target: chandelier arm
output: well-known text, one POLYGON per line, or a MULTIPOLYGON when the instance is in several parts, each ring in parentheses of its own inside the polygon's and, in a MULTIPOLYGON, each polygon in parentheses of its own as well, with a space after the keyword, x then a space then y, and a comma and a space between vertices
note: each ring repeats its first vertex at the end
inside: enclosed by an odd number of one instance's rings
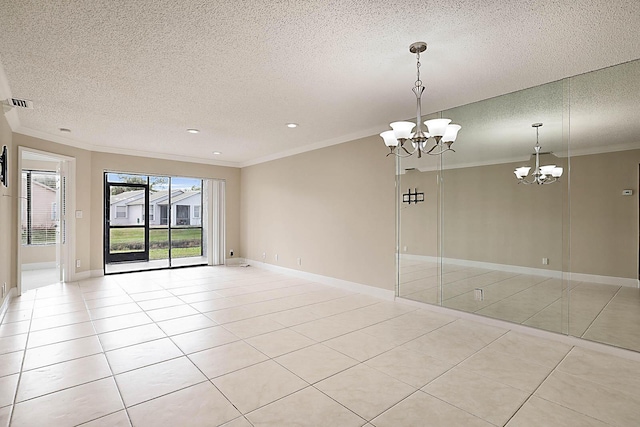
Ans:
POLYGON ((519 180, 518 183, 522 183, 527 185, 531 185, 532 184, 537 183, 537 180, 535 179, 531 181, 527 181, 527 180, 523 178, 519 180))
MULTIPOLYGON (((431 155, 438 155, 436 154, 431 154, 435 148, 436 149, 438 146, 439 145, 434 145, 432 148, 425 152, 426 154, 431 155)), ((442 152, 444 152, 443 150, 442 152)))
POLYGON ((423 128, 421 104, 421 97, 425 89, 421 78, 420 71, 421 65, 420 58, 420 54, 427 50, 427 43, 419 41, 410 45, 409 50, 411 53, 416 55, 416 80, 412 90, 416 97, 416 122, 414 126, 412 122, 397 122, 391 123, 392 131, 385 131, 380 134, 387 146, 399 147, 395 150, 392 148, 390 153, 386 156, 393 154, 399 157, 409 157, 417 152, 419 158, 423 155, 440 155, 447 151, 456 151, 450 148, 461 126, 457 125, 447 126, 452 121, 448 119, 443 119, 433 120, 433 130, 423 128), (438 133, 434 137, 436 142, 432 148, 426 151, 427 140, 431 137, 427 132, 438 133), (446 142, 447 149, 443 149, 441 141, 444 136, 450 139, 446 142), (410 141, 413 146, 413 150, 408 150, 404 145, 405 141, 410 141), (411 133, 411 131, 415 126, 415 132, 411 133), (437 146, 439 151, 435 152, 437 146))
POLYGON ((414 154, 412 153, 413 154, 404 155, 394 152, 392 153, 387 154, 387 156, 391 154, 393 154, 398 157, 403 158, 407 158, 412 156, 414 154))
POLYGON ((455 150, 450 148, 445 149, 440 151, 436 153, 431 153, 432 150, 438 146, 435 146, 430 150, 426 154, 434 156, 440 155, 448 151, 452 151, 455 152, 455 150))

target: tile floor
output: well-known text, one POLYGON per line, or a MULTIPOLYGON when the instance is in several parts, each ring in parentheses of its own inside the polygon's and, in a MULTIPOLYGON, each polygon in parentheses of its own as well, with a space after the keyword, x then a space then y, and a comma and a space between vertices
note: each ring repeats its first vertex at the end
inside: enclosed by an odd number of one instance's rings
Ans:
POLYGON ((60 274, 58 268, 48 268, 44 269, 24 270, 21 273, 21 282, 24 289, 34 289, 41 286, 57 282, 61 279, 59 279, 60 274))
POLYGON ((569 305, 561 299, 563 282, 559 279, 452 265, 444 266, 442 295, 439 294, 437 273, 438 269, 436 263, 408 260, 402 260, 400 294, 404 298, 435 304, 441 300, 443 306, 556 332, 568 331, 571 335, 640 352, 640 334, 637 326, 640 322, 640 289, 627 287, 576 281, 570 283, 569 305), (484 301, 477 301, 473 294, 476 287, 484 290, 484 301))
POLYGON ((290 426, 606 426, 637 426, 640 419, 640 363, 441 314, 398 302, 389 302, 250 267, 200 267, 186 269, 117 275, 39 288, 13 300, 0 326, 0 425, 23 426, 290 426))

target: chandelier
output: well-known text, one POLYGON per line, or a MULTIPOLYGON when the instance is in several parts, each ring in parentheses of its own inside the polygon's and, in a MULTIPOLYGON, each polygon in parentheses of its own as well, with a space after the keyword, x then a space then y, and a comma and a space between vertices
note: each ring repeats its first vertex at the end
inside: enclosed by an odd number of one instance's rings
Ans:
POLYGON ((390 151, 387 156, 394 154, 399 157, 408 157, 416 153, 421 157, 423 153, 430 155, 440 155, 447 151, 456 151, 450 148, 456 138, 461 126, 456 124, 450 124, 451 120, 443 118, 424 121, 427 131, 423 131, 421 113, 421 98, 424 88, 420 76, 420 53, 426 51, 428 45, 424 42, 416 42, 410 45, 409 49, 412 54, 416 54, 417 60, 417 79, 413 88, 417 103, 416 123, 410 122, 394 122, 389 125, 393 130, 385 131, 380 134, 390 151), (432 148, 428 148, 428 139, 434 139, 432 148), (407 148, 410 144, 412 148, 410 152, 407 148), (416 130, 412 133, 414 126, 416 130))
POLYGON ((551 152, 540 153, 541 147, 539 144, 539 128, 543 126, 543 123, 535 123, 531 125, 536 129, 536 144, 534 148, 535 152, 532 156, 532 161, 535 157, 535 168, 530 179, 526 179, 532 167, 525 166, 516 168, 514 171, 519 183, 528 184, 538 184, 540 185, 556 183, 562 175, 563 171, 563 167, 558 167, 554 164, 551 164, 540 166, 541 161, 540 156, 556 158, 554 157, 551 152))

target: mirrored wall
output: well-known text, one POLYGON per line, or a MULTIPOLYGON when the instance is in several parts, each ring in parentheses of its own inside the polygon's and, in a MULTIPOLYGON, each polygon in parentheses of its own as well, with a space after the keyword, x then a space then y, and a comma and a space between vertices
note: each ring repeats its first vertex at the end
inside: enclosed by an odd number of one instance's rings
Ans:
POLYGON ((635 61, 440 112, 432 116, 449 118, 463 126, 451 151, 439 157, 411 157, 398 160, 398 296, 640 351, 640 292, 638 288, 638 189, 640 157, 640 61, 635 61), (548 167, 544 185, 534 178, 536 143, 539 147, 538 163, 548 167))

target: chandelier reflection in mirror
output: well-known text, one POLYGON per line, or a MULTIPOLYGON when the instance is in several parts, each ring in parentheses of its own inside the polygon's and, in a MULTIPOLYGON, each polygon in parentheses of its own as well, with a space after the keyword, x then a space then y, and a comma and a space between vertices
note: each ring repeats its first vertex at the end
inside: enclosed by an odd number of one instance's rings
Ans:
POLYGON ((535 123, 531 125, 536 129, 536 144, 534 148, 535 152, 532 156, 532 160, 535 159, 535 168, 530 179, 526 179, 531 169, 529 166, 519 167, 514 170, 514 173, 518 179, 518 183, 529 184, 539 184, 537 185, 551 184, 557 182, 562 175, 563 171, 563 167, 558 167, 554 164, 548 164, 540 166, 542 156, 544 160, 554 161, 557 158, 550 152, 540 153, 541 147, 539 144, 539 128, 544 125, 541 123, 535 123))
POLYGON ((408 122, 394 122, 389 125, 393 130, 385 131, 380 134, 386 146, 391 149, 387 156, 394 154, 399 157, 408 157, 416 153, 420 158, 423 153, 430 155, 440 155, 447 151, 456 151, 450 148, 456 138, 461 126, 456 124, 450 124, 451 120, 443 118, 424 121, 427 131, 423 131, 421 113, 421 98, 424 88, 420 76, 420 53, 426 51, 428 45, 424 42, 416 42, 411 44, 409 49, 411 53, 416 54, 417 60, 417 79, 413 91, 416 97, 417 103, 416 123, 408 122), (434 145, 428 149, 428 139, 433 139, 434 145), (406 148, 411 145, 411 152, 406 148), (414 126, 416 130, 412 133, 414 126))

